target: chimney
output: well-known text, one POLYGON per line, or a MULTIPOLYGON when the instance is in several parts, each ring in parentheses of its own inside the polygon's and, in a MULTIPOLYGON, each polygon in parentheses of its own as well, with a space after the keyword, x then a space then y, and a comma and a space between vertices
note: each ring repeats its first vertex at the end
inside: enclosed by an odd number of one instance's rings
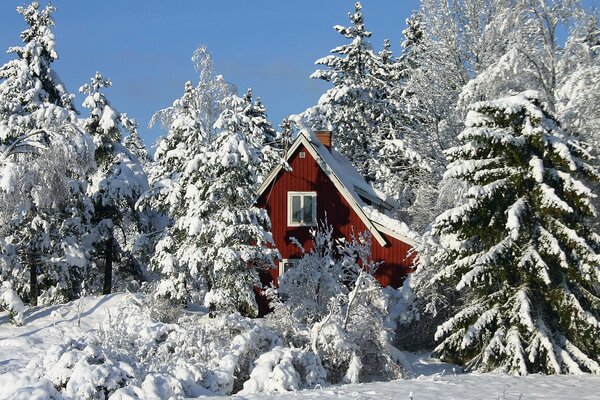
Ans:
POLYGON ((331 151, 332 145, 332 132, 330 131, 317 131, 315 134, 317 138, 327 149, 331 151))

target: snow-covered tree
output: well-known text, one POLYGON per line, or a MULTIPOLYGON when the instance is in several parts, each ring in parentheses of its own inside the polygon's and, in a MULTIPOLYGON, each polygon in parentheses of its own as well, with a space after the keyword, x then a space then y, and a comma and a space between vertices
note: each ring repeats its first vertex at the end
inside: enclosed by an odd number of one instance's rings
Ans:
POLYGON ((401 375, 401 369, 391 344, 391 336, 384 322, 387 311, 387 297, 373 275, 378 267, 371 257, 371 240, 366 234, 349 241, 334 241, 333 228, 325 223, 312 233, 313 237, 312 247, 308 252, 297 243, 303 254, 296 264, 279 278, 278 296, 272 304, 275 310, 273 317, 279 324, 288 325, 293 334, 289 339, 296 346, 308 346, 319 359, 328 373, 328 380, 332 382, 360 382, 376 371, 385 371, 386 378, 396 378, 401 375))
POLYGON ((72 103, 72 95, 68 93, 51 65, 58 57, 55 48, 55 40, 51 29, 54 24, 51 16, 55 9, 50 6, 40 9, 38 2, 25 7, 18 7, 17 11, 24 17, 29 27, 21 34, 23 46, 10 48, 8 53, 15 53, 17 58, 0 67, 0 164, 2 180, 0 199, 3 211, 1 225, 3 239, 0 243, 13 249, 10 264, 4 263, 3 278, 12 282, 12 288, 33 305, 37 303, 38 295, 42 295, 42 302, 63 301, 77 295, 83 270, 88 263, 88 252, 84 242, 91 206, 85 194, 85 178, 93 163, 93 144, 88 136, 79 129, 72 103))
POLYGON ((521 25, 520 13, 514 12, 517 1, 507 0, 423 0, 419 9, 406 21, 407 27, 404 31, 403 50, 399 58, 401 66, 400 95, 397 99, 406 116, 401 122, 399 129, 412 148, 425 160, 428 166, 417 179, 413 205, 407 212, 418 229, 425 228, 437 214, 455 203, 446 204, 436 201, 442 195, 447 199, 458 196, 458 190, 453 197, 450 193, 441 194, 438 187, 447 163, 442 152, 456 143, 456 137, 463 127, 464 109, 456 110, 460 94, 466 84, 508 51, 516 41, 515 34, 521 25))
POLYGON ((578 134, 597 149, 600 145, 600 111, 597 105, 600 101, 600 28, 597 16, 584 15, 580 24, 576 26, 567 41, 558 68, 560 77, 557 92, 557 105, 556 110, 560 119, 574 134, 578 134))
POLYGON ((255 316, 258 312, 253 287, 260 286, 257 270, 272 267, 277 251, 265 247, 272 244, 272 238, 269 232, 270 222, 266 211, 256 207, 258 174, 265 159, 260 147, 256 147, 254 139, 257 132, 249 129, 246 111, 248 100, 235 96, 224 99, 224 110, 214 126, 218 132, 217 138, 211 146, 207 145, 189 161, 179 179, 177 191, 172 194, 172 202, 179 205, 171 209, 171 216, 175 221, 175 225, 159 243, 154 260, 165 277, 159 286, 159 293, 174 299, 186 301, 194 290, 208 290, 204 301, 212 310, 229 311, 239 311, 246 315, 255 316))
POLYGON ((127 113, 122 113, 122 121, 124 129, 128 132, 127 136, 123 138, 123 145, 140 161, 145 171, 151 168, 152 159, 138 131, 138 124, 136 120, 128 116, 127 113))
POLYGON ((235 87, 225 81, 221 75, 215 75, 210 54, 205 47, 199 47, 194 53, 192 58, 199 76, 199 82, 195 87, 190 81, 186 82, 183 96, 173 102, 172 106, 161 110, 154 114, 151 121, 151 126, 159 122, 168 133, 157 142, 153 165, 150 174, 151 189, 144 196, 144 203, 166 214, 172 205, 168 203, 169 194, 175 189, 179 177, 185 168, 186 163, 197 154, 203 146, 215 139, 215 132, 213 126, 222 110, 221 100, 235 92, 235 87))
POLYGON ((258 97, 253 103, 252 96, 252 90, 248 89, 245 95, 243 104, 237 105, 240 109, 241 121, 242 125, 240 128, 248 133, 250 140, 254 146, 260 149, 264 159, 262 164, 259 168, 257 180, 259 185, 268 175, 281 161, 283 154, 283 147, 279 138, 271 123, 267 118, 266 108, 258 97))
POLYGON ((265 160, 263 149, 255 141, 259 133, 244 121, 245 112, 239 107, 247 101, 236 96, 230 96, 224 100, 224 110, 214 126, 220 131, 213 151, 207 155, 206 163, 199 166, 199 178, 205 179, 189 182, 186 190, 191 200, 196 202, 194 209, 190 209, 184 218, 180 218, 177 225, 191 234, 196 232, 201 251, 201 268, 207 276, 208 291, 204 303, 212 308, 227 311, 237 310, 247 315, 254 316, 258 313, 253 287, 260 286, 257 270, 274 267, 273 261, 277 256, 277 251, 266 247, 273 244, 270 232, 270 222, 266 211, 256 207, 258 180, 258 175, 265 160))
POLYGON ((597 171, 587 163, 591 158, 585 146, 564 132, 537 92, 530 91, 497 100, 475 103, 470 107, 465 130, 458 136, 462 144, 446 151, 450 164, 444 178, 460 179, 471 185, 465 204, 449 210, 436 219, 433 229, 447 248, 435 256, 438 268, 432 284, 454 285, 464 300, 464 307, 438 327, 436 337, 440 342, 434 353, 442 358, 465 365, 468 369, 482 371, 499 370, 516 374, 600 372, 600 268, 600 237, 589 228, 586 220, 596 215, 590 200, 595 196, 584 182, 599 177, 597 171))
POLYGON ((397 81, 401 75, 400 65, 389 50, 389 41, 384 42, 384 50, 378 54, 374 51, 369 40, 372 33, 366 30, 361 10, 361 4, 356 2, 354 13, 348 13, 351 25, 347 27, 338 25, 333 28, 350 42, 330 50, 333 54, 315 61, 326 68, 312 73, 311 78, 324 80, 334 85, 319 100, 317 105, 306 110, 301 116, 302 124, 311 130, 332 129, 335 136, 334 144, 339 151, 344 154, 363 176, 393 198, 409 202, 412 198, 404 195, 410 191, 410 184, 415 174, 422 166, 419 154, 413 151, 398 130, 403 113, 394 98, 397 94, 397 81), (394 163, 387 163, 393 159, 394 163))
POLYGON ((171 107, 161 110, 154 115, 151 123, 160 122, 168 133, 158 141, 150 174, 151 189, 142 196, 141 206, 156 210, 161 213, 162 218, 155 218, 154 228, 159 234, 157 238, 149 238, 148 243, 155 242, 155 250, 151 260, 152 269, 162 275, 156 291, 157 295, 177 301, 186 302, 191 294, 204 287, 205 279, 197 275, 195 267, 180 259, 176 256, 186 238, 173 236, 176 220, 187 212, 187 204, 184 200, 186 187, 180 180, 189 163, 207 152, 208 147, 213 144, 217 134, 213 126, 223 108, 222 102, 225 97, 233 93, 234 87, 226 82, 223 77, 214 73, 210 55, 204 47, 200 47, 192 57, 200 77, 198 85, 194 87, 191 82, 186 82, 183 96, 175 101, 171 107))
MULTIPOLYGON (((98 71, 89 83, 82 86, 79 91, 87 95, 82 106, 90 110, 90 115, 83 123, 84 129, 92 135, 95 146, 96 171, 91 175, 88 193, 94 205, 94 211, 92 222, 94 224, 96 265, 102 270, 102 293, 106 294, 111 293, 114 279, 113 275, 126 275, 130 279, 140 275, 140 271, 136 271, 137 265, 127 254, 132 242, 143 229, 144 217, 138 213, 135 206, 141 194, 148 189, 147 177, 140 160, 122 144, 123 132, 133 128, 129 135, 137 135, 136 124, 125 115, 118 112, 112 107, 102 91, 105 88, 112 86, 111 81, 103 78, 98 71), (118 261, 118 268, 113 272, 113 264, 118 261), (127 268, 135 271, 125 272, 127 268)), ((97 289, 92 283, 92 290, 97 289)))
POLYGON ((194 99, 197 95, 196 90, 188 80, 185 85, 184 95, 175 101, 172 106, 167 109, 159 111, 153 118, 158 118, 159 115, 168 131, 166 135, 158 140, 155 152, 153 167, 150 173, 150 178, 152 185, 151 190, 143 196, 150 202, 152 207, 166 213, 171 205, 167 201, 179 178, 185 167, 185 163, 192 156, 197 153, 199 148, 203 146, 207 139, 208 133, 201 129, 201 124, 198 115, 199 111, 194 107, 194 99))

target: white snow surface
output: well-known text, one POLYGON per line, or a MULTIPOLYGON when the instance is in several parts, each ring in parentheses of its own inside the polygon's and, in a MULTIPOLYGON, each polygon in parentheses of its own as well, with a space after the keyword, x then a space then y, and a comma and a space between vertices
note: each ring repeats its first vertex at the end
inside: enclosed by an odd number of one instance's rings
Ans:
MULTIPOLYGON (((533 375, 522 377, 493 374, 462 374, 459 367, 443 363, 424 354, 410 354, 406 355, 408 373, 412 378, 402 380, 333 386, 317 386, 311 389, 295 390, 283 393, 241 394, 231 396, 231 398, 248 399, 278 398, 283 399, 312 398, 327 399, 426 399, 431 400, 454 399, 524 399, 598 399, 598 388, 600 384, 600 376, 588 375, 556 376, 533 375)), ((56 345, 68 337, 76 337, 99 327, 109 314, 116 315, 126 300, 126 294, 115 294, 99 297, 90 297, 64 305, 31 308, 25 311, 25 325, 20 327, 9 324, 7 312, 0 313, 0 400, 13 398, 14 388, 22 384, 17 373, 31 361, 47 353, 52 345, 56 345), (78 308, 81 312, 80 326, 78 326, 78 308)), ((140 389, 134 391, 138 398, 161 398, 161 393, 140 389)), ((204 393, 198 393, 199 398, 223 398, 224 396, 208 396, 204 393)), ((48 392, 42 388, 47 382, 38 384, 41 393, 48 392)), ((265 363, 276 354, 265 354, 265 363)), ((161 374, 154 374, 151 379, 158 380, 161 374)), ((287 357, 283 354, 278 354, 276 358, 287 357)), ((152 386, 158 388, 163 387, 159 384, 152 386)), ((149 379, 144 385, 152 384, 149 379)))

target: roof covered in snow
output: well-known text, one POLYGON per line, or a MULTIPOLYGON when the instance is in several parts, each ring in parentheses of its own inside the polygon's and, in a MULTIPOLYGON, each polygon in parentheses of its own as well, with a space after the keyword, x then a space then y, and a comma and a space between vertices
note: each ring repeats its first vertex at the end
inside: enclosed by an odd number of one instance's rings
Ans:
MULTIPOLYGON (((387 243, 382 233, 389 235, 410 245, 415 247, 418 235, 409 228, 406 224, 391 217, 380 210, 392 211, 398 206, 397 202, 371 186, 359 173, 346 157, 334 149, 327 148, 312 132, 302 131, 291 146, 286 155, 288 161, 300 145, 304 145, 326 174, 342 194, 370 231, 374 238, 384 247, 387 243)), ((259 188, 259 195, 263 193, 271 184, 283 167, 280 165, 272 171, 259 188)))

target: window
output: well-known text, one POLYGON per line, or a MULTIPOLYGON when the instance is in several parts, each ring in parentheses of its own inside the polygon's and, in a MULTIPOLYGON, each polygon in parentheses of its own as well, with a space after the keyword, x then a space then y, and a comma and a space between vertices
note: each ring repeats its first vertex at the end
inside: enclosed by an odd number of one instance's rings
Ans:
POLYGON ((316 192, 288 192, 288 226, 317 226, 316 211, 317 211, 316 204, 316 192))
POLYGON ((298 261, 297 259, 282 259, 279 263, 278 276, 280 277, 288 270, 296 265, 298 261))

